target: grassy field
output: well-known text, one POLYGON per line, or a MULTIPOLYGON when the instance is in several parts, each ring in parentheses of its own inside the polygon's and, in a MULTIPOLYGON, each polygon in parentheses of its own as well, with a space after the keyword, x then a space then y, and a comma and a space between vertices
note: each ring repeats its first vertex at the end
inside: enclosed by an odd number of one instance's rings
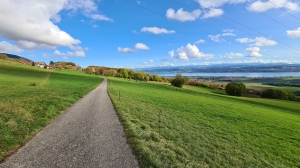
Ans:
POLYGON ((296 102, 265 99, 258 99, 239 97, 230 97, 219 91, 214 91, 203 88, 188 86, 188 89, 180 89, 164 84, 159 85, 151 83, 130 81, 123 79, 110 78, 109 83, 109 93, 126 131, 126 135, 137 156, 142 167, 300 167, 300 103, 296 102))
POLYGON ((29 140, 35 133, 48 124, 52 120, 71 105, 101 83, 102 79, 98 77, 85 74, 84 72, 79 71, 67 70, 57 71, 40 69, 35 67, 28 66, 17 64, 17 63, 0 60, 0 141, 0 161, 7 155, 11 153, 29 140))

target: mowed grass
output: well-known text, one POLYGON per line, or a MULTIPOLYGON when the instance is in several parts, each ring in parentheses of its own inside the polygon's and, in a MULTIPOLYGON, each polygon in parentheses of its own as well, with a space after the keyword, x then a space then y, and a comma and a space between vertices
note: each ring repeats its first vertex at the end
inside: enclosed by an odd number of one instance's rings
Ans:
POLYGON ((160 85, 151 83, 130 81, 122 79, 109 78, 109 93, 119 116, 125 128, 126 135, 137 156, 142 167, 300 167, 300 104, 296 102, 256 99, 263 102, 256 102, 249 98, 240 98, 232 97, 219 93, 212 93, 205 89, 195 90, 180 89, 167 85, 160 85), (280 102, 282 107, 274 106, 280 102), (159 130, 159 120, 161 121, 159 130))
POLYGON ((35 133, 45 126, 56 117, 64 110, 71 106, 75 102, 101 83, 102 79, 96 76, 92 76, 79 71, 67 70, 57 71, 40 69, 35 67, 27 66, 11 62, 0 60, 0 143, 0 160, 14 151, 29 140, 35 133))

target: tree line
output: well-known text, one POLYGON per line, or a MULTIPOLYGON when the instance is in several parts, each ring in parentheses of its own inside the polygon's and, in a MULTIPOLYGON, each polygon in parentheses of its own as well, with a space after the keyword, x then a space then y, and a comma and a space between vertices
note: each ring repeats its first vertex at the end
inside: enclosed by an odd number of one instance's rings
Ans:
POLYGON ((102 67, 94 66, 90 66, 85 69, 85 73, 99 75, 103 76, 114 77, 122 78, 131 79, 142 81, 156 81, 161 82, 165 81, 165 78, 157 75, 158 74, 151 75, 153 74, 148 74, 145 72, 140 71, 138 72, 130 69, 122 68, 114 68, 102 67))

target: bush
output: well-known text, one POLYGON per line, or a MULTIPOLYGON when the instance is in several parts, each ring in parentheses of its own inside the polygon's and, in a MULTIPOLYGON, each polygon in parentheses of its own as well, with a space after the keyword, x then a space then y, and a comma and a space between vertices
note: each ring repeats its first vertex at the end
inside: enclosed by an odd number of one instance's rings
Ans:
POLYGON ((246 86, 241 82, 230 82, 225 88, 226 92, 228 95, 237 96, 241 96, 246 93, 246 86))
POLYGON ((177 74, 175 78, 171 81, 171 83, 173 86, 182 88, 183 84, 186 84, 188 82, 188 78, 184 77, 180 74, 177 74))

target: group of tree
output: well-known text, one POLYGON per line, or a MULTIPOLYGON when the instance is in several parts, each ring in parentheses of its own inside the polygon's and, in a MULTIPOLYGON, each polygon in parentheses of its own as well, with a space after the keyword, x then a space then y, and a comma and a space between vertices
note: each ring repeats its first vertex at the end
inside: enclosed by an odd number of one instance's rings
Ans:
POLYGON ((261 98, 267 98, 278 99, 287 100, 296 101, 300 101, 300 98, 296 96, 296 95, 291 92, 282 90, 266 89, 267 90, 263 90, 261 94, 261 98))
POLYGON ((121 78, 132 79, 142 81, 164 81, 164 78, 159 76, 155 74, 154 75, 150 74, 148 74, 145 72, 138 72, 131 69, 121 68, 114 68, 102 67, 94 66, 90 66, 85 69, 85 73, 92 74, 105 76, 112 77, 116 77, 121 78))
POLYGON ((59 70, 64 69, 81 69, 80 66, 77 65, 73 62, 68 62, 60 61, 56 62, 50 61, 49 66, 51 69, 61 69, 59 70))

